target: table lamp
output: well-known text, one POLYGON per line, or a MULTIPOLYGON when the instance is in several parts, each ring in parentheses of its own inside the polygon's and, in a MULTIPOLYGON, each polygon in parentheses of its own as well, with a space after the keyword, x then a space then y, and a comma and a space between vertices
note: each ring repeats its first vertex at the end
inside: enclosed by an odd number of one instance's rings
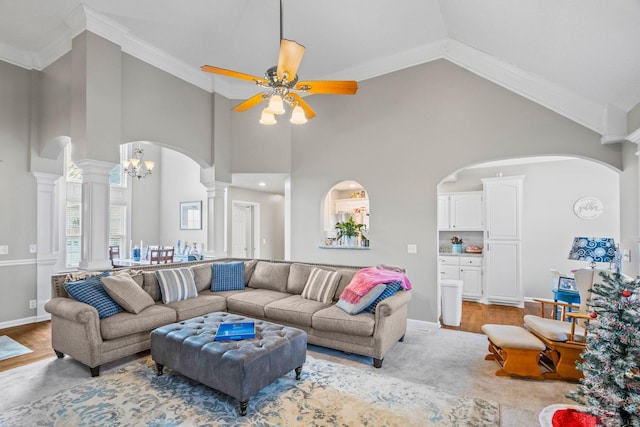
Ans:
POLYGON ((568 258, 572 260, 586 261, 590 261, 590 266, 593 270, 598 262, 607 263, 614 261, 616 254, 616 250, 615 243, 613 238, 579 237, 575 237, 568 258))

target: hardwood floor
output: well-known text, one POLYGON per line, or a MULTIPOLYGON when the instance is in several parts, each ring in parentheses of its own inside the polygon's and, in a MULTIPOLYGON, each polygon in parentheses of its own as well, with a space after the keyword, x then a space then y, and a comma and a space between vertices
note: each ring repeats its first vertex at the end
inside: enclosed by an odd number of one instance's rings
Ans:
MULTIPOLYGON (((522 326, 524 314, 539 314, 539 304, 526 302, 524 309, 497 305, 488 305, 472 302, 463 301, 462 310, 462 318, 460 327, 443 326, 443 328, 478 333, 482 333, 481 326, 489 323, 522 326)), ((0 372, 55 356, 51 344, 50 321, 41 322, 4 329, 0 329, 0 335, 6 335, 32 350, 32 353, 0 361, 0 372)))

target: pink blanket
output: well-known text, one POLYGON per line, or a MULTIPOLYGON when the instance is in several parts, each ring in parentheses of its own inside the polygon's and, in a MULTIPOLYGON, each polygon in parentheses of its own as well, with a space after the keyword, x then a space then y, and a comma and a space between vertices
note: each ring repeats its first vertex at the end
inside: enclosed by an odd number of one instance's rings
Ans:
POLYGON ((370 290, 378 284, 394 282, 400 282, 403 289, 410 290, 412 286, 409 280, 405 274, 399 272, 373 267, 368 267, 357 271, 349 284, 341 294, 340 298, 350 303, 356 303, 370 290))

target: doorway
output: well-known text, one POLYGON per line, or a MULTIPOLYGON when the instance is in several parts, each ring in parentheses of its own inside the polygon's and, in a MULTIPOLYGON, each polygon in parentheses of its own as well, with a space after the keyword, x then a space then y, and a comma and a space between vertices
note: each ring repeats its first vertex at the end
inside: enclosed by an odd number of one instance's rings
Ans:
POLYGON ((260 204, 256 203, 237 201, 232 201, 232 244, 231 253, 232 257, 241 258, 260 258, 260 204))

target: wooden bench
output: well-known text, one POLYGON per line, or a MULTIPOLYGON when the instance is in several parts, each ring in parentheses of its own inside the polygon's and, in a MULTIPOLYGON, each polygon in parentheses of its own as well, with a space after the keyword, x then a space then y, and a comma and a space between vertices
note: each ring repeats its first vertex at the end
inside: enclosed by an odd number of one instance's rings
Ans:
POLYGON ((543 342, 522 327, 506 325, 487 324, 482 326, 482 331, 488 336, 489 344, 489 353, 484 360, 495 360, 499 363, 501 367, 496 373, 497 376, 513 376, 539 379, 543 379, 542 372, 539 363, 541 354, 546 348, 543 342))

